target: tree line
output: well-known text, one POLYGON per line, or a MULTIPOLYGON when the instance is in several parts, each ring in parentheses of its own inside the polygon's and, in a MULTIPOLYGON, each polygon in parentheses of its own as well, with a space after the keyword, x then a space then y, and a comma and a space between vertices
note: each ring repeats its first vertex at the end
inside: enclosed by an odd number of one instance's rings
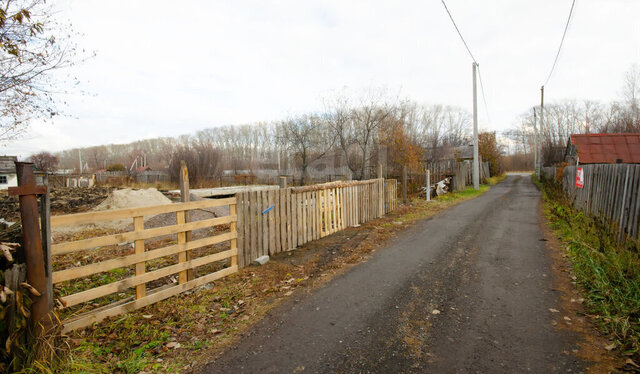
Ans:
POLYGON ((376 165, 383 162, 387 175, 399 175, 405 164, 412 171, 419 172, 426 161, 438 159, 446 153, 446 148, 471 144, 471 114, 462 108, 444 105, 425 105, 390 97, 383 89, 356 96, 341 95, 325 101, 325 111, 302 114, 277 121, 215 127, 176 137, 148 139, 126 144, 116 144, 66 150, 56 154, 61 169, 79 169, 81 159, 84 167, 94 171, 105 169, 112 164, 123 164, 128 171, 146 161, 145 165, 154 170, 167 170, 177 178, 180 161, 186 160, 192 179, 215 179, 223 173, 240 174, 266 170, 295 174, 302 184, 306 182, 312 165, 317 169, 339 170, 354 179, 366 179, 376 175, 376 165))
MULTIPOLYGON (((640 132, 640 68, 639 64, 633 64, 624 75, 619 100, 608 103, 603 103, 591 100, 565 100, 544 104, 544 121, 540 121, 541 107, 536 105, 538 136, 542 149, 542 161, 546 166, 563 161, 565 149, 571 134, 606 133, 635 133, 640 132)), ((510 161, 514 161, 513 169, 525 170, 533 168, 533 157, 521 157, 521 155, 532 156, 534 149, 534 117, 533 108, 520 116, 513 128, 503 134, 511 140, 511 153, 516 156, 510 161)))

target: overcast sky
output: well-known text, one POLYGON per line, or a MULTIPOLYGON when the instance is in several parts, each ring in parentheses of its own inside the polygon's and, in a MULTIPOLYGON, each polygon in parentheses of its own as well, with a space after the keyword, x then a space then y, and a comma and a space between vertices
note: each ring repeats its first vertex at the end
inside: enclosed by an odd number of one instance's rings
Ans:
MULTIPOLYGON (((214 126, 274 120, 298 113, 323 110, 323 99, 344 88, 352 90, 386 87, 390 92, 418 102, 456 105, 472 110, 471 61, 439 0, 401 1, 196 1, 66 0, 55 3, 60 16, 73 22, 79 47, 96 52, 96 56, 70 71, 82 82, 77 87, 90 95, 66 95, 68 117, 61 117, 47 124, 33 123, 26 138, 10 143, 3 153, 24 156, 43 150, 56 151, 68 148, 113 143, 125 143, 144 138, 179 135, 214 126)), ((491 124, 479 95, 479 119, 483 129, 500 130, 512 126, 518 115, 539 103, 539 90, 551 67, 571 4, 571 0, 499 1, 447 0, 447 4, 481 68, 491 124)), ((546 101, 571 98, 610 101, 619 98, 624 72, 640 59, 640 0, 578 0, 557 68, 545 90, 546 101)))

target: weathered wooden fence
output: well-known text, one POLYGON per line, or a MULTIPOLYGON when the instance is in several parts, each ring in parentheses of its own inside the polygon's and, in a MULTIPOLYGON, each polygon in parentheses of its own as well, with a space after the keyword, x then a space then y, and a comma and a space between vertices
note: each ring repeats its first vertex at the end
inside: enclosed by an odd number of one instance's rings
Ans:
MULTIPOLYGON (((621 240, 625 235, 640 241, 640 165, 632 164, 592 164, 588 165, 580 165, 584 173, 584 188, 576 188, 576 166, 569 166, 564 168, 562 176, 563 186, 575 208, 594 216, 599 217, 617 226, 621 240)), ((550 169, 540 174, 547 175, 555 175, 555 169, 550 169)))
POLYGON ((133 231, 52 244, 53 265, 57 269, 56 262, 59 258, 62 264, 70 264, 63 269, 52 272, 52 283, 74 290, 84 282, 81 278, 88 279, 98 274, 102 274, 109 278, 116 275, 127 276, 126 267, 135 267, 135 273, 117 280, 109 279, 102 284, 91 287, 82 287, 81 291, 60 297, 61 304, 66 308, 89 303, 93 300, 100 299, 99 306, 63 321, 65 331, 83 327, 106 318, 146 306, 236 272, 237 267, 236 197, 136 208, 84 213, 51 217, 51 227, 85 224, 97 221, 133 219, 133 231), (229 216, 186 222, 186 211, 206 208, 229 206, 229 216), (144 229, 144 216, 163 214, 176 212, 176 225, 144 229), (187 242, 187 232, 228 224, 230 228, 226 232, 187 242), (231 266, 194 278, 192 269, 226 259, 230 259, 231 266), (149 250, 145 246, 145 240, 177 234, 177 241, 165 247, 149 250), (192 258, 192 250, 229 241, 229 249, 192 258), (169 282, 148 290, 147 284, 171 276, 178 274, 177 283, 169 282), (117 250, 122 243, 134 243, 133 250, 117 250), (125 290, 135 287, 135 296, 126 297, 125 290), (111 300, 108 296, 115 294, 122 296, 119 300, 111 300), (152 263, 155 269, 147 272, 147 266, 152 263), (69 258, 69 254, 81 254, 80 257, 69 258), (83 255, 85 264, 80 266, 83 255), (124 268, 120 273, 113 271, 124 268), (106 254, 112 257, 105 259, 106 254))
MULTIPOLYGON (((436 183, 448 177, 453 177, 452 182, 452 190, 459 191, 465 190, 467 186, 473 186, 473 162, 469 160, 459 162, 455 160, 443 160, 441 161, 428 162, 427 166, 431 172, 432 177, 431 184, 436 183)), ((490 177, 490 166, 489 162, 480 160, 479 169, 479 177, 480 183, 485 183, 486 179, 490 177)))
POLYGON ((557 167, 553 166, 549 167, 541 167, 540 170, 540 176, 542 179, 549 180, 553 180, 557 179, 557 167))
POLYGON ((382 216, 396 207, 397 186, 396 180, 375 179, 366 181, 336 182, 304 187, 245 192, 236 195, 238 203, 238 230, 239 266, 246 266, 253 260, 264 255, 270 255, 291 250, 312 240, 316 240, 351 226, 356 226, 382 216))
POLYGON ((73 234, 51 246, 51 281, 60 295, 58 301, 63 310, 64 332, 84 327, 106 318, 137 309, 205 284, 233 273, 259 256, 288 251, 308 242, 380 217, 396 208, 397 180, 376 179, 365 181, 335 182, 305 187, 257 190, 239 193, 232 197, 136 208, 83 213, 50 217, 50 228, 79 226, 79 232, 86 228, 81 226, 101 221, 117 221, 133 228, 122 232, 106 230, 101 236, 87 238, 73 234), (227 206, 230 212, 226 216, 189 222, 187 211, 227 206), (175 212, 175 224, 145 229, 145 216, 164 215, 175 212), (190 241, 188 232, 216 227, 216 232, 190 241), (194 268, 198 268, 204 274, 194 278, 194 268))

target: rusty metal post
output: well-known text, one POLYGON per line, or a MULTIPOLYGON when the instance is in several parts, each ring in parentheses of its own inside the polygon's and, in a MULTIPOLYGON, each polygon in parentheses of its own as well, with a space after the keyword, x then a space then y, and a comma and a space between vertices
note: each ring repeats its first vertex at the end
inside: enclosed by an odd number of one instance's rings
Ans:
POLYGON ((38 291, 41 296, 30 295, 33 301, 31 307, 31 323, 35 337, 41 336, 51 322, 47 318, 49 311, 49 302, 50 296, 47 288, 45 272, 45 264, 42 245, 42 238, 40 230, 37 198, 37 194, 43 194, 47 191, 45 186, 37 186, 32 163, 20 162, 15 162, 18 182, 18 187, 10 188, 8 193, 19 196, 20 211, 23 235, 23 247, 27 270, 27 282, 38 291))

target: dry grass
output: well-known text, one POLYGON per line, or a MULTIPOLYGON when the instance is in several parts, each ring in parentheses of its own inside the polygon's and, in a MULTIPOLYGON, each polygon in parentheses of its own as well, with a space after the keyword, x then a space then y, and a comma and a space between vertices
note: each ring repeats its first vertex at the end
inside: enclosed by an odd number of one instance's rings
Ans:
POLYGON ((244 268, 238 273, 207 286, 155 304, 134 312, 107 320, 88 329, 73 332, 67 339, 72 348, 66 360, 55 365, 57 371, 75 373, 137 373, 141 371, 156 372, 181 372, 197 367, 235 342, 267 313, 296 292, 307 292, 324 284, 336 275, 359 263, 399 232, 419 220, 432 216, 461 202, 477 196, 487 190, 489 186, 483 186, 480 191, 468 190, 443 196, 431 202, 415 199, 385 217, 365 224, 358 228, 350 228, 299 248, 294 251, 278 254, 265 266, 244 268))

